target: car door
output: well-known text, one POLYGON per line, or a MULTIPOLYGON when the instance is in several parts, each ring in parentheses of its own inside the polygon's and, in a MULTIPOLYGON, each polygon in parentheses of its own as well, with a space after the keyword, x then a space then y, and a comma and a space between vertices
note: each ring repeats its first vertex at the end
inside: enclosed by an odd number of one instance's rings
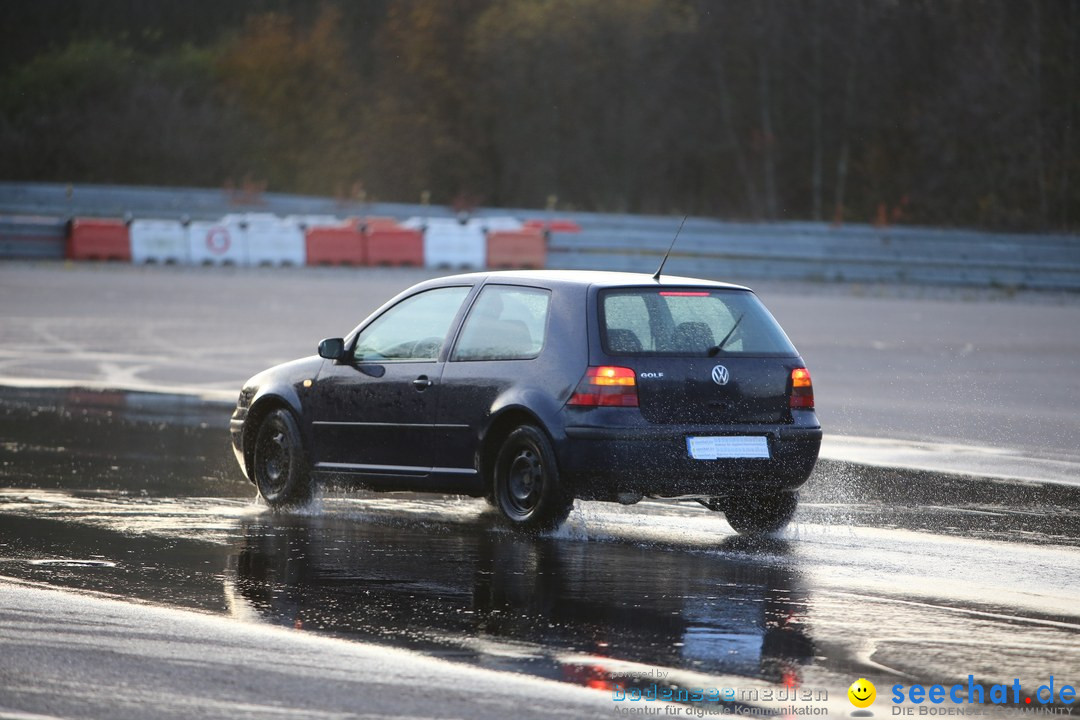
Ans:
POLYGON ((311 406, 315 459, 317 469, 377 475, 428 475, 433 463, 434 421, 442 369, 439 357, 460 309, 471 288, 466 285, 425 290, 403 299, 372 320, 357 334, 344 359, 325 363, 316 381, 311 406))
POLYGON ((437 442, 437 465, 460 472, 474 467, 479 437, 498 398, 511 391, 532 385, 550 378, 548 367, 538 361, 546 342, 551 296, 550 289, 514 285, 488 284, 479 292, 464 321, 443 374, 439 400, 437 442))

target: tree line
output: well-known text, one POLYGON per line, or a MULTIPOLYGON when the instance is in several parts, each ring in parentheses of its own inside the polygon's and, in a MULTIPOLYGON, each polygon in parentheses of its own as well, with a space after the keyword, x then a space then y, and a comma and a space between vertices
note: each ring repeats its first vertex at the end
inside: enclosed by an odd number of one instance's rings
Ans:
POLYGON ((0 177, 9 180, 222 186, 254 183, 274 191, 328 194, 371 200, 450 202, 622 212, 684 213, 759 220, 873 221, 1020 230, 1075 230, 1080 213, 1080 158, 1075 127, 1080 101, 1080 4, 1070 0, 378 0, 311 3, 298 0, 162 3, 133 0, 39 0, 0 5, 0 22, 13 33, 0 52, 0 177))

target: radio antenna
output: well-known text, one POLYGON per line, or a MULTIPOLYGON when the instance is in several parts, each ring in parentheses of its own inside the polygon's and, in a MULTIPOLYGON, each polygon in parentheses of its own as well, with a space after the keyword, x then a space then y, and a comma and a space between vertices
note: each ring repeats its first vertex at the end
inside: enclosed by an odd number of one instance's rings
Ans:
POLYGON ((654 280, 659 281, 664 266, 688 216, 684 215, 676 232, 674 237, 657 270, 652 277, 654 280))

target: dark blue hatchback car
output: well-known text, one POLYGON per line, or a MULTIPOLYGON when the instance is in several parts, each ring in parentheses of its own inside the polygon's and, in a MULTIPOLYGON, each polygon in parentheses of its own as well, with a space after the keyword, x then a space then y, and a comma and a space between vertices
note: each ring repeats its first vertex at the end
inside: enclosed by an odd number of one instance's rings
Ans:
POLYGON ((309 497, 314 481, 349 483, 376 490, 426 491, 487 497, 514 526, 532 530, 555 527, 567 517, 575 498, 632 503, 646 497, 692 499, 725 514, 731 526, 741 533, 770 532, 786 526, 797 506, 798 492, 816 463, 822 434, 815 411, 810 374, 782 329, 752 291, 744 287, 696 279, 599 272, 539 271, 482 273, 444 277, 418 284, 389 301, 344 338, 324 339, 316 356, 278 365, 246 382, 231 422, 232 442, 242 469, 272 508, 302 503, 309 497))

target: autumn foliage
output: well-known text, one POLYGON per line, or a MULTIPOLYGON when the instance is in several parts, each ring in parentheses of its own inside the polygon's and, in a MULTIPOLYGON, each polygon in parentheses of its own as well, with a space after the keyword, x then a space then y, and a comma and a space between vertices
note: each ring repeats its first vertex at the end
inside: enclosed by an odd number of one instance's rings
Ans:
POLYGON ((0 24, 21 30, 0 51, 0 179, 225 186, 254 183, 272 190, 415 202, 426 192, 434 203, 465 197, 492 205, 542 207, 553 195, 560 208, 623 212, 686 212, 731 218, 912 223, 1034 230, 1075 230, 1080 213, 1080 162, 1076 126, 1080 103, 1080 3, 1051 0, 904 0, 412 0, 308 3, 300 0, 162 3, 86 0, 75 7, 57 0, 2 4, 0 24))

